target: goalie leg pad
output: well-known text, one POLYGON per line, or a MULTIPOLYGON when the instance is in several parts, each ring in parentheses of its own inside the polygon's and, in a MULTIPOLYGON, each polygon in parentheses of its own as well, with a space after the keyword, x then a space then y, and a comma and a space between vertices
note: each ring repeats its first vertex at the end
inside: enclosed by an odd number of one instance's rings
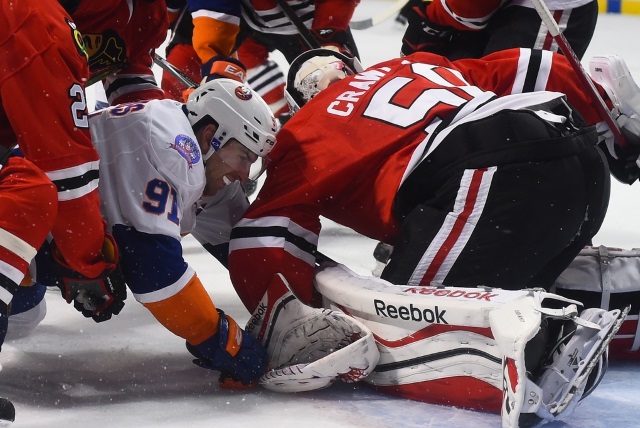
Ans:
POLYGON ((535 292, 528 298, 510 303, 490 313, 491 328, 503 353, 503 369, 504 391, 502 411, 502 427, 509 428, 524 426, 534 426, 570 413, 580 401, 597 386, 606 369, 606 351, 609 343, 626 315, 618 310, 608 312, 601 309, 586 309, 579 317, 575 302, 545 292, 535 292))
POLYGON ((305 305, 294 296, 282 275, 276 275, 249 322, 246 330, 256 335, 266 347, 271 369, 260 379, 260 383, 267 389, 283 392, 298 392, 323 388, 340 379, 346 382, 355 382, 364 378, 373 370, 379 359, 379 354, 371 331, 358 321, 338 311, 313 308, 305 305))

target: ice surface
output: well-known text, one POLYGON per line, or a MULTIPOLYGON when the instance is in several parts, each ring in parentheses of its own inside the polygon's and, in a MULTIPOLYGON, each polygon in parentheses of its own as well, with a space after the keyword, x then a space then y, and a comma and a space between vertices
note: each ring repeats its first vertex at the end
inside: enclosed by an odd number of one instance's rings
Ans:
MULTIPOLYGON (((231 392, 218 389, 216 373, 195 367, 181 340, 162 328, 142 306, 130 297, 122 313, 109 322, 97 324, 85 319, 51 290, 47 296, 49 310, 46 318, 30 337, 6 342, 0 355, 0 395, 14 400, 17 413, 15 428, 38 427, 74 428, 105 427, 157 428, 164 427, 263 427, 300 428, 367 427, 460 427, 487 428, 501 426, 498 415, 427 404, 385 396, 364 385, 338 384, 321 391, 291 395, 279 394, 260 389, 248 392, 231 392)), ((577 409, 569 423, 554 422, 547 427, 614 428, 636 427, 640 417, 640 364, 632 362, 613 362, 601 385, 577 409)), ((640 247, 640 183, 630 187, 615 183, 608 215, 594 243, 627 248, 640 247)), ((625 58, 632 73, 640 80, 640 56, 635 45, 640 29, 640 16, 601 15, 594 39, 585 57, 602 54, 619 54, 625 58)), ((195 267, 216 304, 243 324, 249 316, 231 287, 226 271, 190 237, 184 243, 187 261, 195 267)), ((368 274, 375 265, 371 254, 376 243, 326 221, 319 245, 322 251, 360 273, 368 274)), ((368 30, 355 32, 363 63, 367 66, 397 55, 403 31, 392 19, 368 30)), ((354 18, 364 18, 388 6, 389 1, 363 0, 354 18)))

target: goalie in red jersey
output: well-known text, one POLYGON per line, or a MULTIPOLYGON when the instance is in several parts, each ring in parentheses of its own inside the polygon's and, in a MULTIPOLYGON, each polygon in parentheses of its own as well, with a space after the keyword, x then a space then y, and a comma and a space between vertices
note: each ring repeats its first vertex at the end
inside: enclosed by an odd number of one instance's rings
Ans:
MULTIPOLYGON (((345 56, 321 50, 302 55, 291 66, 287 93, 300 108, 280 132, 278 145, 271 153, 265 182, 256 200, 231 232, 229 263, 231 279, 245 306, 254 313, 247 330, 254 331, 267 347, 272 367, 313 360, 315 373, 327 356, 313 347, 305 353, 304 335, 295 333, 322 300, 314 285, 335 289, 344 310, 369 326, 382 343, 392 329, 418 322, 447 331, 463 324, 465 332, 450 349, 458 349, 470 332, 481 333, 492 351, 485 351, 482 344, 459 363, 493 368, 484 383, 496 378, 497 404, 487 408, 503 411, 503 426, 515 426, 527 419, 555 419, 589 393, 605 371, 606 359, 602 355, 625 315, 619 310, 577 309, 581 304, 544 292, 599 229, 609 200, 609 163, 617 177, 631 183, 640 176, 636 163, 640 150, 638 106, 621 104, 615 111, 627 141, 626 148, 616 147, 592 101, 575 80, 565 78, 573 72, 564 56, 547 51, 514 48, 477 59, 452 61, 427 52, 390 60, 359 72, 345 56), (363 235, 395 246, 381 281, 371 278, 360 299, 349 290, 355 274, 336 273, 325 267, 316 275, 321 215, 363 235), (446 287, 443 293, 462 300, 481 297, 480 285, 500 297, 504 310, 482 304, 487 294, 464 315, 464 309, 434 299, 419 307, 365 297, 392 284, 418 289, 431 286, 446 287), (564 380, 555 379, 554 368, 575 353, 590 362, 564 380), (298 338, 300 352, 287 354, 280 346, 289 335, 298 338), (539 340, 540 354, 525 363, 525 344, 539 340), (308 309, 304 315, 282 311, 294 302, 308 309), (532 405, 526 404, 525 393, 542 397, 532 405), (486 366, 476 352, 491 354, 486 366), (514 312, 523 318, 511 320, 514 312), (550 351, 562 345, 563 352, 550 351)), ((360 346, 360 351, 337 357, 349 368, 376 374, 375 357, 364 352, 367 329, 331 328, 336 337, 352 338, 332 349, 360 346)), ((405 383, 411 384, 411 363, 419 365, 420 355, 406 361, 408 373, 400 372, 401 364, 391 364, 394 353, 379 345, 381 369, 392 378, 389 389, 401 394, 405 383)), ((307 382, 303 373, 293 373, 272 371, 264 383, 272 386, 307 382)), ((444 402, 461 404, 459 390, 444 388, 437 393, 444 402)), ((611 86, 597 88, 612 108, 617 95, 611 86)), ((422 336, 408 326, 407 337, 417 340, 422 336)), ((427 400, 430 389, 415 388, 421 398, 427 400)), ((623 70, 620 62, 611 59, 607 68, 623 70)), ((452 376, 467 376, 461 368, 452 376)), ((474 403, 473 394, 464 404, 474 403)))

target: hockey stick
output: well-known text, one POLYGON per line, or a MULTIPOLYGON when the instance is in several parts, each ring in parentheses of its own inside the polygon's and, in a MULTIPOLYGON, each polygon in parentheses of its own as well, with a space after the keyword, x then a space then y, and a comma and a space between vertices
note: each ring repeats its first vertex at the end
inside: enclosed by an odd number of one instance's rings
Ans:
POLYGON ((175 78, 183 84, 189 88, 197 88, 199 85, 183 72, 157 53, 155 53, 154 58, 154 62, 164 70, 171 74, 175 78))
POLYGON ((369 18, 361 20, 354 21, 352 20, 349 25, 351 29, 360 30, 364 30, 372 27, 377 25, 391 17, 397 13, 409 0, 397 0, 386 9, 379 13, 369 18))
POLYGON ((619 145, 624 148, 627 144, 616 122, 607 106, 595 87, 589 75, 587 74, 569 43, 561 31, 552 14, 546 5, 543 0, 532 0, 533 5, 550 33, 564 54, 575 73, 582 84, 584 89, 591 97, 594 101, 596 109, 612 133, 614 138, 619 145))
POLYGON ((320 43, 310 30, 304 24, 295 12, 287 2, 286 0, 277 0, 278 5, 279 5, 285 14, 294 25, 297 29, 300 35, 309 49, 317 49, 321 47, 320 43))

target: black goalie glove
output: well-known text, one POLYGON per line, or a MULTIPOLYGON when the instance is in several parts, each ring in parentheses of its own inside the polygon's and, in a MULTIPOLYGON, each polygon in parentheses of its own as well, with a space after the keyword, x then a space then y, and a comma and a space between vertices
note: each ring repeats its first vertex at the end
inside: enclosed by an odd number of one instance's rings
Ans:
POLYGON ((108 265, 105 269, 97 278, 89 278, 71 269, 62 257, 53 241, 51 247, 51 254, 53 277, 53 282, 61 291, 63 297, 69 303, 73 302, 75 308, 86 317, 91 318, 96 322, 102 322, 108 320, 114 315, 118 315, 124 306, 124 301, 127 296, 126 285, 119 264, 119 253, 113 237, 107 233, 103 247, 103 256, 108 265))
POLYGON ((332 49, 351 57, 357 56, 357 50, 355 47, 355 43, 352 36, 346 30, 338 30, 331 28, 323 28, 319 29, 313 29, 312 32, 322 47, 332 49))
POLYGON ((425 52, 429 52, 440 55, 447 55, 453 29, 432 22, 427 16, 426 9, 431 2, 427 2, 418 0, 411 0, 413 6, 407 10, 407 18, 408 26, 402 40, 401 55, 404 56, 420 51, 425 52))
POLYGON ((616 120, 625 139, 626 143, 625 148, 615 144, 611 139, 605 139, 606 145, 603 150, 607 160, 611 174, 620 182, 631 185, 640 178, 640 166, 638 163, 640 155, 640 117, 633 115, 629 117, 625 115, 620 115, 616 120))

